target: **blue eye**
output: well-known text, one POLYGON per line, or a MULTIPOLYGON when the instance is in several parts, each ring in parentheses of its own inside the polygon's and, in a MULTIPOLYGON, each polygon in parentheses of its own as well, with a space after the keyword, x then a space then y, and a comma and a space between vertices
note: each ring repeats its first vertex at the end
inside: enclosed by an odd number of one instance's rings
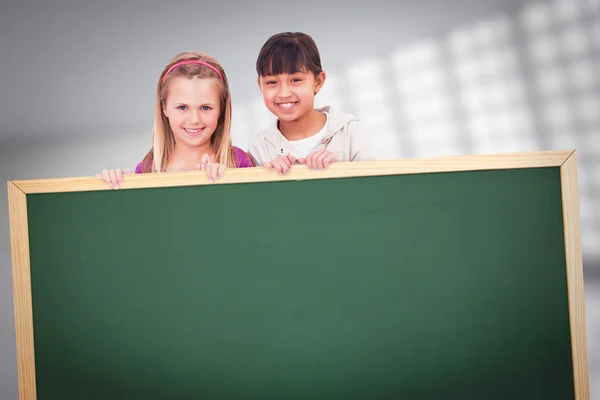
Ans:
POLYGON ((202 110, 205 111, 209 111, 213 109, 209 106, 202 106, 202 110))
POLYGON ((187 106, 179 105, 181 106, 177 106, 177 109, 183 111, 187 110, 187 106))

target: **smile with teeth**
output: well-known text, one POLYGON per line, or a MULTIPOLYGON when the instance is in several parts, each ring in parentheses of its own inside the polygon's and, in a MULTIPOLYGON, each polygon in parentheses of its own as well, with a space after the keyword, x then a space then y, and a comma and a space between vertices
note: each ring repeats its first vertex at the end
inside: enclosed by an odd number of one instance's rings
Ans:
POLYGON ((192 134, 197 134, 202 131, 203 128, 198 128, 194 129, 188 128, 184 128, 184 130, 188 133, 194 135, 192 134))
POLYGON ((277 105, 281 108, 285 110, 288 110, 292 108, 297 102, 288 102, 284 103, 277 103, 277 105))

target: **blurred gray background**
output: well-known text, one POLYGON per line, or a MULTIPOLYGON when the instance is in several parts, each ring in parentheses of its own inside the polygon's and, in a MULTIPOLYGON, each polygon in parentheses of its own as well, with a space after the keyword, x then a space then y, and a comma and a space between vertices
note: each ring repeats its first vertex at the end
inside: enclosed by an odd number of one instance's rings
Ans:
MULTIPOLYGON (((245 149, 250 135, 273 119, 264 106, 256 84, 255 59, 262 44, 270 35, 282 31, 303 31, 312 35, 319 47, 328 79, 316 105, 330 104, 359 116, 372 136, 373 145, 380 159, 576 148, 578 154, 589 364, 592 399, 600 400, 600 162, 600 0, 525 1, 521 0, 437 0, 307 1, 283 4, 263 1, 236 4, 230 0, 210 2, 180 1, 104 0, 100 2, 68 0, 4 0, 0 6, 0 181, 54 177, 89 176, 105 168, 133 168, 150 147, 156 79, 167 62, 177 53, 191 50, 206 51, 221 61, 230 79, 234 108, 233 143, 245 149)), ((0 400, 18 399, 13 303, 6 188, 3 182, 0 200, 0 400)))

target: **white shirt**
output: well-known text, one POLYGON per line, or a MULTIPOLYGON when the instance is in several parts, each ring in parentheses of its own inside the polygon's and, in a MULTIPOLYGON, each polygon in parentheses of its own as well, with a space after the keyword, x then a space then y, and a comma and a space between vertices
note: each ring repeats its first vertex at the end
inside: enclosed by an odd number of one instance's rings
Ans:
POLYGON ((326 116, 326 121, 323 127, 320 131, 313 135, 309 137, 303 139, 292 141, 288 141, 295 149, 305 157, 306 157, 312 153, 317 144, 321 143, 326 134, 327 122, 329 117, 327 112, 323 112, 326 116))

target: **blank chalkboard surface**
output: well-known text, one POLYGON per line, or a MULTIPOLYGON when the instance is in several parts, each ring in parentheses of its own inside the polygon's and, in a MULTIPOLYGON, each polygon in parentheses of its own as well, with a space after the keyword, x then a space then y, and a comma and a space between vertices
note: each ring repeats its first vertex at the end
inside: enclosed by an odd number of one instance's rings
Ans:
POLYGON ((219 184, 208 184, 201 172, 127 176, 124 190, 108 190, 95 177, 9 182, 20 392, 24 399, 589 399, 585 337, 575 153, 571 152, 543 152, 526 154, 387 161, 335 165, 328 171, 313 172, 298 166, 285 178, 259 169, 229 170, 219 184))

